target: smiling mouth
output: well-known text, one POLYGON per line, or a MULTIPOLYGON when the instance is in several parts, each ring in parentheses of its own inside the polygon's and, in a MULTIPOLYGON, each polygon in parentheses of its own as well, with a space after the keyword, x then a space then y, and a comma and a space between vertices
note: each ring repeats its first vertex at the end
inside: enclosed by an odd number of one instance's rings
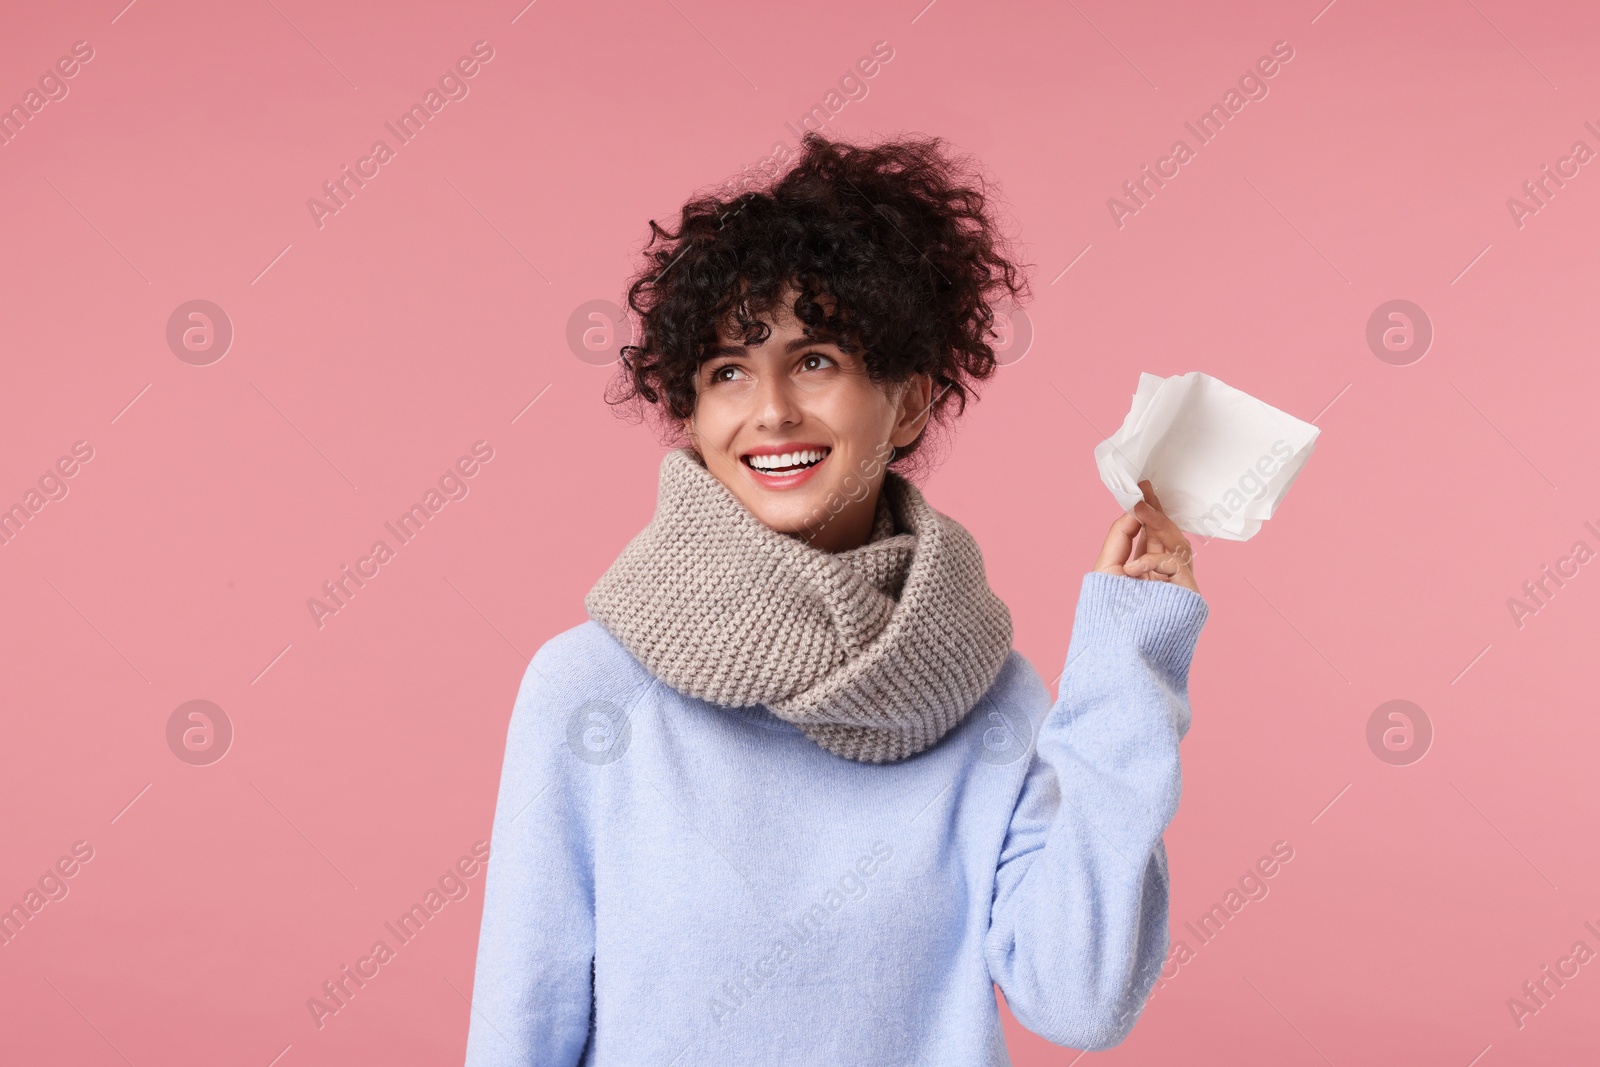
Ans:
POLYGON ((777 476, 792 474, 808 469, 825 459, 831 452, 831 448, 803 450, 789 453, 764 455, 748 454, 741 456, 741 462, 760 473, 777 476))

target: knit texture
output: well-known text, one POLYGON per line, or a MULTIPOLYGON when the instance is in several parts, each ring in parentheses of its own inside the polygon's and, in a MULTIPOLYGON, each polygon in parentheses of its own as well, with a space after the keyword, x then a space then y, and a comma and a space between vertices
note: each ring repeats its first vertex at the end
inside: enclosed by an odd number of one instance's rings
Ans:
POLYGON ((988 586, 980 550, 965 527, 929 506, 915 485, 891 470, 885 476, 868 543, 834 554, 763 525, 689 448, 678 448, 661 460, 656 513, 584 598, 587 612, 655 676, 685 695, 726 707, 764 706, 836 756, 868 763, 898 762, 929 748, 961 721, 994 682, 1011 648, 1013 629, 1009 610, 988 586))

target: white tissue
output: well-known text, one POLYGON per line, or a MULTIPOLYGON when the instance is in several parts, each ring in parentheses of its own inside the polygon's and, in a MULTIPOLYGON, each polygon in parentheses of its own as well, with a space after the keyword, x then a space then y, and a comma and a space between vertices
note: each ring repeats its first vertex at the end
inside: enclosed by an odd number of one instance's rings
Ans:
POLYGON ((1184 532, 1233 540, 1248 540, 1274 512, 1312 452, 1320 430, 1202 372, 1191 372, 1166 378, 1142 372, 1130 410, 1119 430, 1094 448, 1101 479, 1126 511, 1144 497, 1137 482, 1149 479, 1166 513, 1184 532))

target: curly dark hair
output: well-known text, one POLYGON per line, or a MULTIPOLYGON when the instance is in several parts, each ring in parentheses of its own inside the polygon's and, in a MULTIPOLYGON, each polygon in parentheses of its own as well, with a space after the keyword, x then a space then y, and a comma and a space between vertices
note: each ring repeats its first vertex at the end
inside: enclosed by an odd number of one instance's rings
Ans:
MULTIPOLYGON (((684 204, 676 233, 650 220, 652 235, 627 292, 627 305, 638 318, 637 343, 621 347, 618 374, 607 389, 607 403, 637 408, 646 401, 677 431, 692 416, 696 401, 695 377, 724 322, 736 323, 746 345, 762 344, 771 332, 765 323, 787 287, 798 293, 792 310, 808 334, 835 341, 846 353, 862 353, 869 379, 884 383, 927 373, 934 384, 930 423, 945 424, 952 400, 961 415, 977 381, 990 378, 998 364, 989 342, 997 303, 1025 299, 1028 282, 990 210, 993 189, 969 158, 949 156, 940 137, 891 139, 872 145, 851 145, 810 132, 805 135, 791 169, 766 185, 732 195, 702 194, 684 204), (833 315, 817 298, 827 295, 833 315)), ((910 455, 929 434, 925 432, 896 455, 896 463, 910 455)))

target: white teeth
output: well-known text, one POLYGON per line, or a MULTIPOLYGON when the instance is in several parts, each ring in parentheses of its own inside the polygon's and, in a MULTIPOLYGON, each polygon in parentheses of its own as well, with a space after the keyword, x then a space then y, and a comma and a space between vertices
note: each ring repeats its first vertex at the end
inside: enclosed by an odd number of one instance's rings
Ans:
POLYGON ((775 455, 750 455, 749 462, 752 467, 766 471, 803 464, 809 465, 819 461, 827 454, 823 450, 806 450, 775 455))

